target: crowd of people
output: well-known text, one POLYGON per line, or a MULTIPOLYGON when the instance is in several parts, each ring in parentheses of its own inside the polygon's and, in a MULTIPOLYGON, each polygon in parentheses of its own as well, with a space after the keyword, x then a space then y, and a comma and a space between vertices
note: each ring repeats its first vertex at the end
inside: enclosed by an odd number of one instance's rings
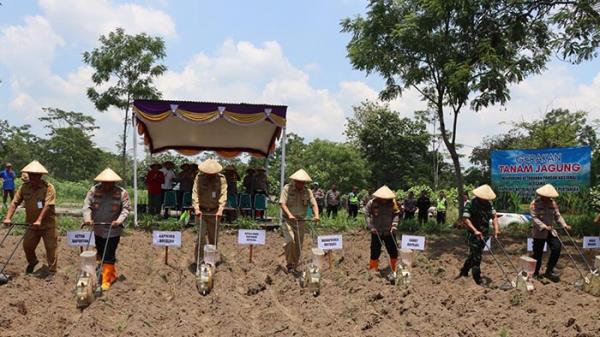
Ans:
MULTIPOLYGON (((202 219, 200 239, 196 244, 196 259, 202 259, 203 247, 206 243, 216 245, 218 241, 219 224, 226 206, 228 195, 236 193, 236 183, 240 178, 233 167, 223 168, 216 160, 208 159, 198 165, 190 164, 181 165, 181 172, 174 174, 172 163, 152 164, 146 178, 150 193, 158 197, 151 199, 156 202, 162 193, 166 193, 175 181, 191 192, 191 209, 196 217, 202 219)), ((10 226, 17 207, 23 203, 27 228, 23 237, 23 247, 27 262, 26 273, 32 273, 37 264, 36 247, 42 239, 46 250, 47 270, 51 274, 57 271, 57 253, 58 239, 56 209, 56 192, 53 185, 41 178, 49 173, 41 163, 33 161, 22 169, 27 178, 16 191, 3 221, 6 226, 10 226)), ((98 262, 102 262, 102 288, 107 291, 117 278, 116 263, 116 254, 125 221, 131 210, 129 195, 125 189, 117 185, 122 179, 108 167, 95 178, 96 184, 92 186, 83 201, 83 224, 91 226, 95 236, 98 262)), ((287 271, 297 274, 306 221, 319 221, 323 208, 332 218, 336 216, 341 200, 335 184, 325 193, 315 184, 310 188, 312 180, 306 171, 300 169, 289 177, 290 182, 283 187, 278 201, 284 217, 281 229, 286 242, 284 249, 287 271), (312 211, 312 218, 307 218, 309 207, 312 211)), ((401 217, 411 219, 417 212, 419 219, 426 219, 423 210, 428 210, 433 205, 424 191, 417 200, 411 192, 402 203, 397 201, 396 193, 384 185, 368 196, 364 208, 367 228, 371 236, 369 270, 378 270, 382 245, 388 251, 392 270, 396 268, 398 253, 396 238, 401 217)), ((490 185, 482 185, 472 191, 473 199, 465 198, 464 211, 460 219, 468 232, 468 255, 459 273, 458 277, 466 277, 470 273, 477 284, 482 284, 481 267, 482 252, 489 237, 500 235, 497 215, 492 203, 496 196, 490 185)), ((531 202, 530 211, 532 217, 533 255, 537 262, 534 277, 540 277, 544 244, 548 245, 550 256, 543 276, 552 281, 559 281, 559 276, 554 269, 560 256, 561 244, 556 230, 560 228, 567 230, 571 229, 561 215, 556 200, 558 193, 552 185, 548 184, 537 189, 535 199, 531 202)), ((268 187, 264 171, 260 169, 248 169, 242 185, 247 194, 267 193, 268 187)), ((443 222, 448 204, 444 194, 440 193, 436 202, 437 220, 443 222)), ((353 188, 347 199, 350 216, 356 216, 358 204, 357 188, 353 188)), ((9 164, 2 175, 10 174, 14 181, 15 176, 9 164)))

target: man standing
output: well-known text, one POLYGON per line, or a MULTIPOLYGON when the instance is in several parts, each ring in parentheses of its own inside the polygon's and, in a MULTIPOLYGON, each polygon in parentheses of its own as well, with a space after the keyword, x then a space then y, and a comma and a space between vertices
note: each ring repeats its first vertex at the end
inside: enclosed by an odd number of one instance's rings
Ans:
MULTIPOLYGON (((173 183, 176 178, 176 175, 173 169, 174 167, 174 163, 170 161, 165 161, 162 166, 161 171, 164 176, 164 180, 161 186, 161 203, 165 203, 165 197, 166 193, 173 190, 173 183)), ((166 207, 164 210, 164 219, 168 218, 168 213, 169 211, 166 207)))
POLYGON ((305 184, 313 180, 309 176, 302 168, 289 177, 293 183, 289 183, 285 185, 281 193, 280 200, 280 206, 282 210, 285 221, 282 225, 282 230, 286 243, 285 243, 286 267, 289 273, 295 272, 299 262, 304 237, 305 227, 305 217, 310 204, 313 214, 312 221, 319 221, 319 210, 315 199, 312 192, 305 184))
POLYGON ((23 168, 22 172, 27 173, 29 178, 28 182, 23 184, 18 190, 8 209, 6 216, 3 222, 6 226, 11 225, 11 220, 18 206, 22 203, 24 203, 26 221, 30 226, 24 235, 23 242, 23 246, 28 264, 26 269, 26 273, 32 273, 38 262, 35 250, 41 239, 43 239, 47 257, 48 269, 49 273, 55 273, 57 269, 57 252, 58 238, 56 216, 55 211, 56 193, 53 185, 41 179, 43 174, 48 174, 48 171, 37 161, 33 161, 23 168))
POLYGON ((566 229, 572 229, 566 223, 560 213, 559 208, 553 198, 560 196, 555 188, 550 184, 546 184, 536 190, 537 198, 530 203, 530 211, 533 223, 533 256, 537 261, 534 276, 538 278, 542 262, 544 245, 547 243, 550 253, 544 276, 554 282, 559 282, 559 275, 553 271, 559 259, 561 251, 561 244, 556 231, 552 226, 557 223, 566 229))
POLYGON ((6 163, 4 171, 0 171, 0 178, 3 182, 3 205, 5 209, 7 206, 7 200, 10 195, 11 202, 14 198, 15 184, 14 182, 16 175, 12 168, 12 163, 6 163))
POLYGON ((164 181, 164 175, 160 169, 162 165, 158 163, 152 163, 148 172, 145 178, 145 182, 147 187, 148 195, 148 210, 149 214, 156 215, 160 213, 161 206, 162 202, 161 198, 162 192, 161 186, 164 181))
POLYGON ((102 282, 101 287, 103 291, 108 290, 117 278, 117 272, 115 267, 116 259, 116 252, 123 229, 123 224, 131 210, 130 199, 126 190, 115 184, 122 181, 121 177, 116 174, 113 170, 107 168, 94 179, 100 184, 93 186, 87 194, 82 209, 84 224, 88 226, 94 226, 94 232, 97 255, 96 257, 97 261, 102 261, 102 282))
POLYGON ((426 191, 424 189, 421 193, 421 194, 416 203, 417 209, 418 207, 418 218, 420 223, 423 224, 427 222, 428 220, 429 209, 431 206, 431 202, 426 191))
POLYGON ((417 208, 417 202, 412 191, 409 191, 408 194, 403 203, 404 213, 404 219, 413 219, 417 208))
POLYGON ((244 190, 244 192, 250 195, 254 194, 254 180, 253 175, 254 177, 255 169, 250 167, 246 169, 246 174, 244 178, 242 183, 244 190))
MULTIPOLYGON (((265 168, 261 167, 258 167, 254 175, 253 179, 254 179, 253 183, 254 189, 252 196, 253 203, 252 207, 254 210, 256 195, 263 194, 261 195, 267 196, 269 195, 268 188, 268 179, 265 168)), ((255 211, 255 216, 264 219, 264 210, 255 211)))
POLYGON ((439 191, 438 197, 436 205, 437 223, 440 224, 445 224, 446 220, 446 213, 447 207, 448 205, 447 200, 443 191, 439 191))
POLYGON ((471 269, 473 278, 478 285, 482 283, 480 266, 482 253, 487 241, 490 237, 489 228, 489 224, 491 219, 494 229, 494 236, 497 238, 499 234, 498 220, 491 201, 497 197, 489 185, 485 184, 471 191, 475 197, 471 200, 467 202, 464 208, 463 219, 464 223, 469 231, 468 236, 468 240, 469 254, 460 272, 460 277, 467 277, 471 269))
POLYGON ((383 242, 390 257, 390 267, 393 273, 396 271, 398 252, 394 233, 397 229, 399 218, 401 212, 396 200, 396 194, 386 186, 383 186, 373 193, 373 199, 368 202, 365 208, 365 214, 367 226, 371 233, 370 259, 369 270, 377 270, 383 242))
POLYGON ((184 194, 189 193, 191 195, 193 184, 196 172, 189 163, 185 163, 180 166, 181 170, 176 178, 179 183, 178 198, 177 197, 178 206, 179 210, 182 210, 184 198, 184 194))
POLYGON ((223 214, 223 211, 226 205, 227 195, 227 182, 225 176, 221 173, 222 167, 215 159, 207 159, 199 165, 199 172, 194 181, 192 195, 192 204, 196 217, 202 219, 201 233, 200 234, 201 242, 196 244, 195 255, 198 250, 198 244, 200 244, 200 255, 196 257, 203 260, 204 246, 206 243, 206 235, 208 232, 208 244, 217 245, 218 223, 223 214))
POLYGON ((327 216, 329 217, 333 217, 333 218, 337 217, 340 201, 340 193, 341 192, 337 191, 337 187, 336 184, 332 184, 331 189, 326 192, 325 197, 325 204, 327 211, 327 216))
POLYGON ((324 205, 324 200, 325 194, 323 190, 320 187, 318 182, 314 182, 313 185, 312 192, 317 204, 319 210, 319 214, 322 214, 324 205))
POLYGON ((237 187, 237 183, 240 179, 240 177, 236 169, 233 165, 229 165, 224 169, 223 173, 226 179, 227 183, 227 187, 228 191, 227 192, 228 196, 235 196, 236 201, 237 199, 238 191, 237 187))
POLYGON ((356 186, 352 186, 352 190, 348 195, 348 213, 350 217, 355 218, 356 218, 358 214, 359 204, 358 189, 356 186))

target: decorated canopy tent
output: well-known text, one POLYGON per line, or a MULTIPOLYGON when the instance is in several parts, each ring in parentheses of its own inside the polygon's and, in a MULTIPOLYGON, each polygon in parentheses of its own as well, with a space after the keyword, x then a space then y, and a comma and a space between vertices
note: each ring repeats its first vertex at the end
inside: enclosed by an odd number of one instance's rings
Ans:
MULTIPOLYGON (((138 134, 144 137, 144 141, 152 154, 172 149, 186 155, 195 155, 203 151, 215 151, 222 157, 231 158, 246 153, 259 157, 266 157, 274 151, 276 139, 281 138, 282 144, 281 185, 283 187, 285 171, 285 148, 286 106, 251 104, 240 104, 201 102, 157 100, 135 100, 133 104, 133 118, 138 134)), ((137 166, 134 160, 134 204, 137 208, 137 166)), ((136 156, 136 137, 134 132, 134 156, 136 156)), ((134 221, 137 226, 137 209, 136 208, 134 221)))

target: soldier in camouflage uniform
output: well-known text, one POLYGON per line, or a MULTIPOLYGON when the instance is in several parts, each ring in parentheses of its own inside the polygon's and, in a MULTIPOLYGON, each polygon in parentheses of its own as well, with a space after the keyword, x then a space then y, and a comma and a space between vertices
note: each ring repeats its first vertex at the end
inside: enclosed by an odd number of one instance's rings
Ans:
POLYGON ((497 238, 499 234, 498 222, 495 209, 494 209, 491 201, 497 197, 489 185, 483 185, 471 191, 476 196, 465 204, 463 215, 463 221, 469 231, 468 236, 469 254, 460 272, 460 277, 467 277, 471 269, 473 278, 478 285, 482 283, 480 266, 482 253, 487 241, 490 237, 489 228, 491 219, 494 229, 494 234, 497 238))

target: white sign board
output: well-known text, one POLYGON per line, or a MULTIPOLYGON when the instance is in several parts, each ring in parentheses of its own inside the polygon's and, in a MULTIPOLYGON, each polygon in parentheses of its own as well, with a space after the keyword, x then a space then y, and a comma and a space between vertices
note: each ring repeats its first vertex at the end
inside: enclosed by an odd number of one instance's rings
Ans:
POLYGON ((491 237, 489 238, 488 239, 484 247, 483 251, 489 251, 491 247, 491 237))
POLYGON ((153 231, 153 245, 158 246, 172 246, 181 247, 181 231, 153 231))
POLYGON ((424 236, 402 235, 401 246, 401 248, 406 249, 419 250, 424 251, 425 249, 425 238, 424 236))
POLYGON ((245 245, 265 245, 265 240, 266 234, 265 230, 252 230, 240 229, 238 232, 238 243, 245 245))
POLYGON ((91 236, 89 231, 67 231, 67 242, 68 246, 77 247, 77 246, 84 247, 88 246, 88 239, 91 241, 89 245, 91 247, 95 246, 95 238, 92 232, 91 236))
POLYGON ((338 250, 342 249, 343 245, 343 240, 342 235, 328 235, 326 236, 318 236, 317 240, 318 242, 318 247, 323 250, 338 250))
POLYGON ((600 249, 600 237, 596 236, 584 236, 583 239, 583 248, 586 249, 600 249))
MULTIPOLYGON (((533 251, 533 238, 527 238, 527 251, 529 252, 533 251)), ((546 252, 547 250, 547 242, 546 244, 545 242, 543 251, 546 252)))

